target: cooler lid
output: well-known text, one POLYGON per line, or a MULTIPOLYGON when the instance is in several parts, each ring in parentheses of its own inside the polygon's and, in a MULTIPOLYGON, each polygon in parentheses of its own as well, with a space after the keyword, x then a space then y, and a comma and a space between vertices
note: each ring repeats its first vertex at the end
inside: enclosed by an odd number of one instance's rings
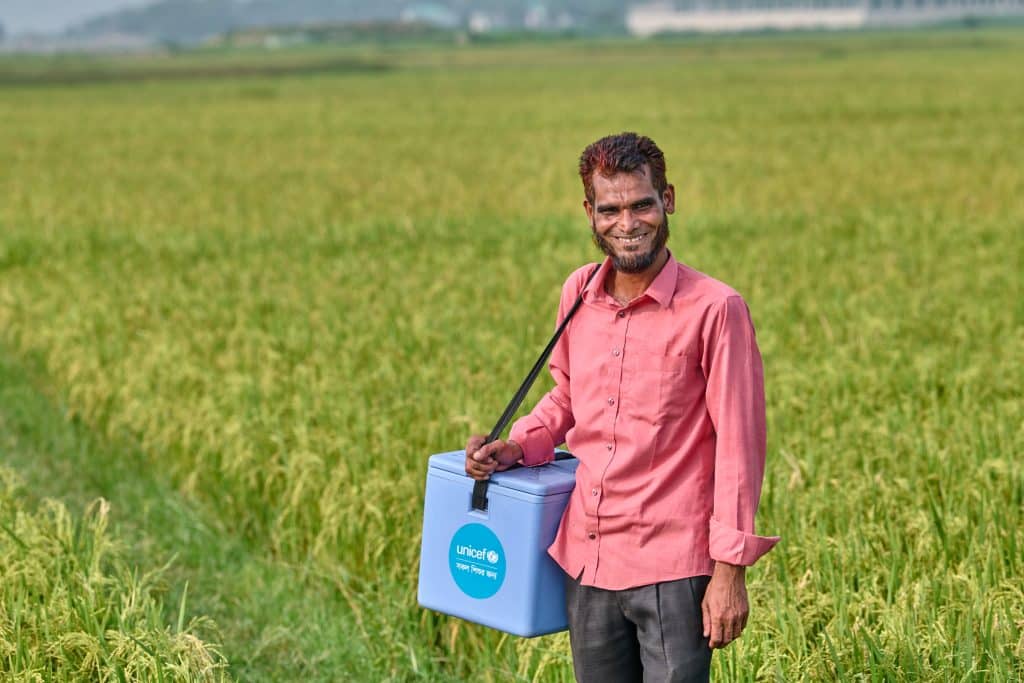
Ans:
MULTIPOLYGON (((571 491, 575 485, 575 472, 578 461, 572 458, 534 467, 517 467, 507 471, 494 473, 490 479, 491 487, 503 487, 539 496, 551 495, 571 491)), ((462 475, 469 479, 465 472, 465 450, 460 450, 432 455, 429 460, 429 468, 462 475)))

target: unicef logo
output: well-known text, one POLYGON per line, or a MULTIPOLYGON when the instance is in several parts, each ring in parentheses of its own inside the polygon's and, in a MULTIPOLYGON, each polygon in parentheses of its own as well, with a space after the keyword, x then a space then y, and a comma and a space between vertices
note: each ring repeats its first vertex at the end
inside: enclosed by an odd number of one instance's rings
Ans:
POLYGON ((489 598, 498 592, 505 578, 506 566, 503 548, 497 536, 487 527, 479 523, 465 524, 452 537, 449 550, 449 568, 453 579, 458 587, 468 596, 479 599, 489 598))

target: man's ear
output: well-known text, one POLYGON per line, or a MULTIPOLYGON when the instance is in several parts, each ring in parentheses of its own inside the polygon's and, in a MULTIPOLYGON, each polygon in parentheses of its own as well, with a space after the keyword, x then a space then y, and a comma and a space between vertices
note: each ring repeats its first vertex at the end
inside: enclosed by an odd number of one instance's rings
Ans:
POLYGON ((588 199, 584 199, 583 204, 584 209, 591 224, 593 225, 594 223, 593 207, 588 199))
POLYGON ((662 197, 665 213, 672 214, 675 210, 675 193, 673 184, 668 184, 662 195, 662 197))

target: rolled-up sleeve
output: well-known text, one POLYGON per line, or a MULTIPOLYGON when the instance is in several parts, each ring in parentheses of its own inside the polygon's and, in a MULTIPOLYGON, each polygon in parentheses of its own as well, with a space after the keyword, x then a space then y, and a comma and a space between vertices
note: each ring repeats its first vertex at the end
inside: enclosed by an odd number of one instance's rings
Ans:
MULTIPOLYGON (((519 444, 524 453, 523 464, 529 466, 544 464, 554 459, 554 448, 564 442, 566 434, 574 425, 574 421, 569 391, 569 358, 567 336, 570 330, 568 328, 553 348, 549 361, 549 369, 555 381, 553 389, 543 396, 531 412, 515 422, 511 428, 509 438, 519 444)), ((572 306, 583 283, 580 277, 582 270, 576 272, 563 285, 556 324, 556 329, 572 306)))
POLYGON ((779 541, 779 537, 754 535, 754 520, 760 496, 765 466, 766 430, 763 367, 748 309, 740 296, 728 296, 714 307, 707 319, 702 365, 707 379, 706 404, 716 435, 713 511, 709 531, 709 549, 712 560, 743 566, 752 565, 779 541))

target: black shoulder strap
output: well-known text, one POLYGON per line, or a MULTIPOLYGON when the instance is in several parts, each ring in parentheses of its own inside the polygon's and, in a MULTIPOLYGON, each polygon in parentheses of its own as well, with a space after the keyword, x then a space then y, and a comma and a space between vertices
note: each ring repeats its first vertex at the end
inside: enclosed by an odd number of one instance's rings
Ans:
MULTIPOLYGON (((581 305, 584 291, 602 264, 598 264, 591 272, 582 287, 573 305, 567 313, 551 339, 537 360, 485 441, 484 445, 492 442, 500 436, 519 407, 532 386, 557 342, 573 316, 581 305)), ((474 486, 472 501, 472 507, 477 510, 486 511, 488 504, 486 495, 489 484, 489 480, 477 480, 474 486)))

